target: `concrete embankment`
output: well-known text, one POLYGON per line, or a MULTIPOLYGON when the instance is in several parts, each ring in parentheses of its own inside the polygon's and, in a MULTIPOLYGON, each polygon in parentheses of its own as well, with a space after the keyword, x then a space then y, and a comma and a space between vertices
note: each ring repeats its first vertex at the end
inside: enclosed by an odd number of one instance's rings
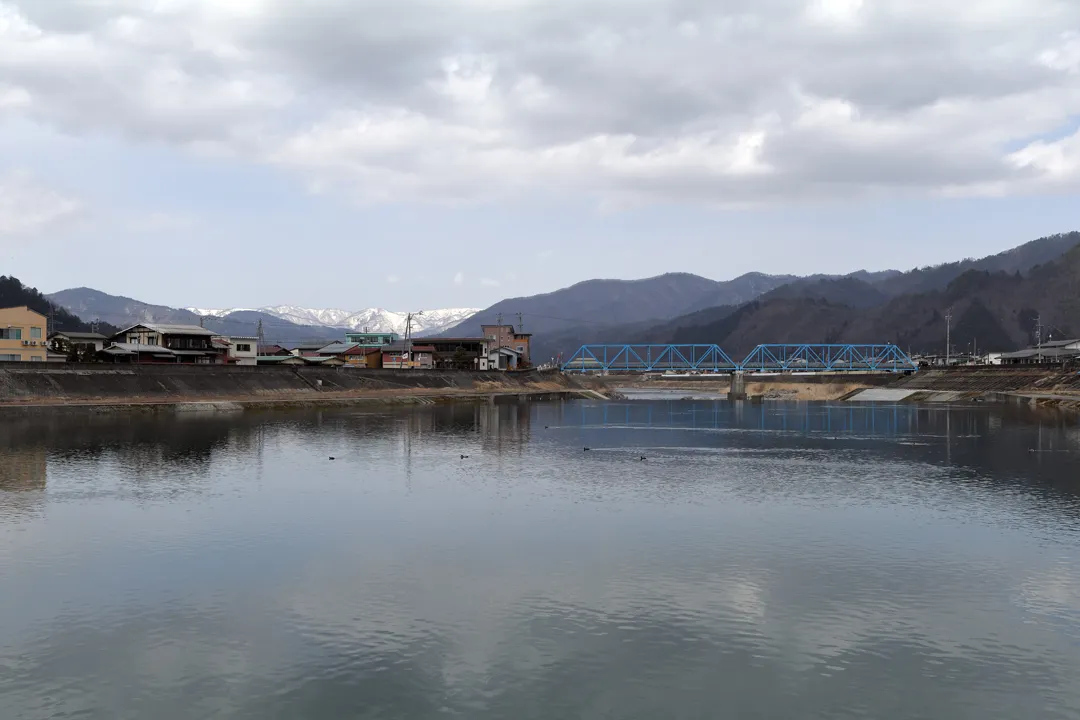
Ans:
POLYGON ((353 369, 349 368, 215 367, 184 365, 32 365, 11 363, 0 367, 0 413, 34 409, 85 408, 100 411, 161 410, 226 412, 265 407, 347 404, 359 402, 398 404, 429 404, 442 401, 479 400, 493 402, 508 398, 574 395, 583 390, 558 372, 496 373, 492 372, 353 369))
MULTIPOLYGON (((896 376, 864 373, 831 373, 818 375, 774 374, 745 374, 745 392, 748 397, 775 400, 827 401, 837 400, 863 389, 885 386, 896 382, 896 376)), ((588 376, 580 381, 587 386, 603 390, 623 388, 639 390, 654 390, 674 393, 684 391, 690 396, 699 393, 727 394, 732 384, 728 375, 655 376, 627 375, 588 376)))
MULTIPOLYGON (((824 373, 817 375, 780 374, 746 374, 745 391, 749 399, 818 401, 954 403, 958 402, 1001 402, 1020 403, 1080 410, 1080 375, 1075 370, 1041 367, 983 367, 925 369, 909 375, 858 373, 824 373)), ((588 387, 672 392, 726 394, 730 388, 730 379, 725 375, 680 376, 614 375, 585 377, 581 382, 588 387)))
POLYGON ((980 401, 1018 403, 1067 409, 1080 410, 1080 374, 1074 369, 1035 367, 982 366, 941 369, 927 369, 900 379, 883 391, 867 391, 852 397, 854 401, 949 403, 980 401))

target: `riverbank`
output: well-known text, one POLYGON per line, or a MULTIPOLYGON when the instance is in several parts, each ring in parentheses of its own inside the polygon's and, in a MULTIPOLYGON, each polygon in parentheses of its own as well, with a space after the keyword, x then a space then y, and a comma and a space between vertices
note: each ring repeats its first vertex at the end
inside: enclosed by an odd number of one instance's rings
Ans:
MULTIPOLYGON (((745 388, 749 399, 771 400, 932 403, 1007 402, 1080 411, 1080 375, 1074 370, 1039 367, 998 367, 930 368, 910 375, 847 373, 809 375, 787 374, 747 374, 745 388)), ((677 393, 685 392, 687 397, 706 395, 725 396, 730 389, 730 378, 725 375, 652 376, 648 375, 610 375, 589 377, 579 381, 585 386, 602 390, 677 393)))
POLYGON ((364 404, 433 404, 443 402, 496 402, 514 399, 588 395, 592 393, 560 373, 531 371, 522 373, 406 371, 333 368, 150 366, 67 365, 62 367, 26 366, 0 368, 0 413, 52 412, 62 409, 96 412, 233 412, 256 409, 364 404))

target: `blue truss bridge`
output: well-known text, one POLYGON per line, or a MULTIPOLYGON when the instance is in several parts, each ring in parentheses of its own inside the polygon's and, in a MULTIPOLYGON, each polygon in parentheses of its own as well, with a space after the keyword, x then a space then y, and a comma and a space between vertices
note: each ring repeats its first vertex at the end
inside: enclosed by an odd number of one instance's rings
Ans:
POLYGON ((561 367, 563 371, 593 372, 678 372, 701 373, 766 372, 886 372, 899 373, 917 371, 917 365, 907 354, 892 344, 869 345, 865 344, 763 344, 756 347, 743 359, 736 361, 717 345, 659 345, 643 344, 610 345, 582 345, 561 367))

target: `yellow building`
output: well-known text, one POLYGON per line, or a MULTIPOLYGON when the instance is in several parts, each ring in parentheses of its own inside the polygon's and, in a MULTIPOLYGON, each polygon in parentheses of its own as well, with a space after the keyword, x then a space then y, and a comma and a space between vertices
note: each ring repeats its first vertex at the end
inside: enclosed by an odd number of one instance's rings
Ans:
POLYGON ((47 361, 47 343, 46 339, 47 321, 45 316, 23 306, 11 308, 0 308, 0 361, 47 361))

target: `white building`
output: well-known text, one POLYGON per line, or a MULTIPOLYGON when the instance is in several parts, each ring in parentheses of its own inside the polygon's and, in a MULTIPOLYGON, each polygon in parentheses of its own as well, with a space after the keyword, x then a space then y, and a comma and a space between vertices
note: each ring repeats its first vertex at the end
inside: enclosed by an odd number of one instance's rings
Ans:
POLYGON ((258 338, 254 336, 230 336, 225 339, 229 342, 228 353, 229 363, 244 366, 256 366, 258 353, 258 338))

